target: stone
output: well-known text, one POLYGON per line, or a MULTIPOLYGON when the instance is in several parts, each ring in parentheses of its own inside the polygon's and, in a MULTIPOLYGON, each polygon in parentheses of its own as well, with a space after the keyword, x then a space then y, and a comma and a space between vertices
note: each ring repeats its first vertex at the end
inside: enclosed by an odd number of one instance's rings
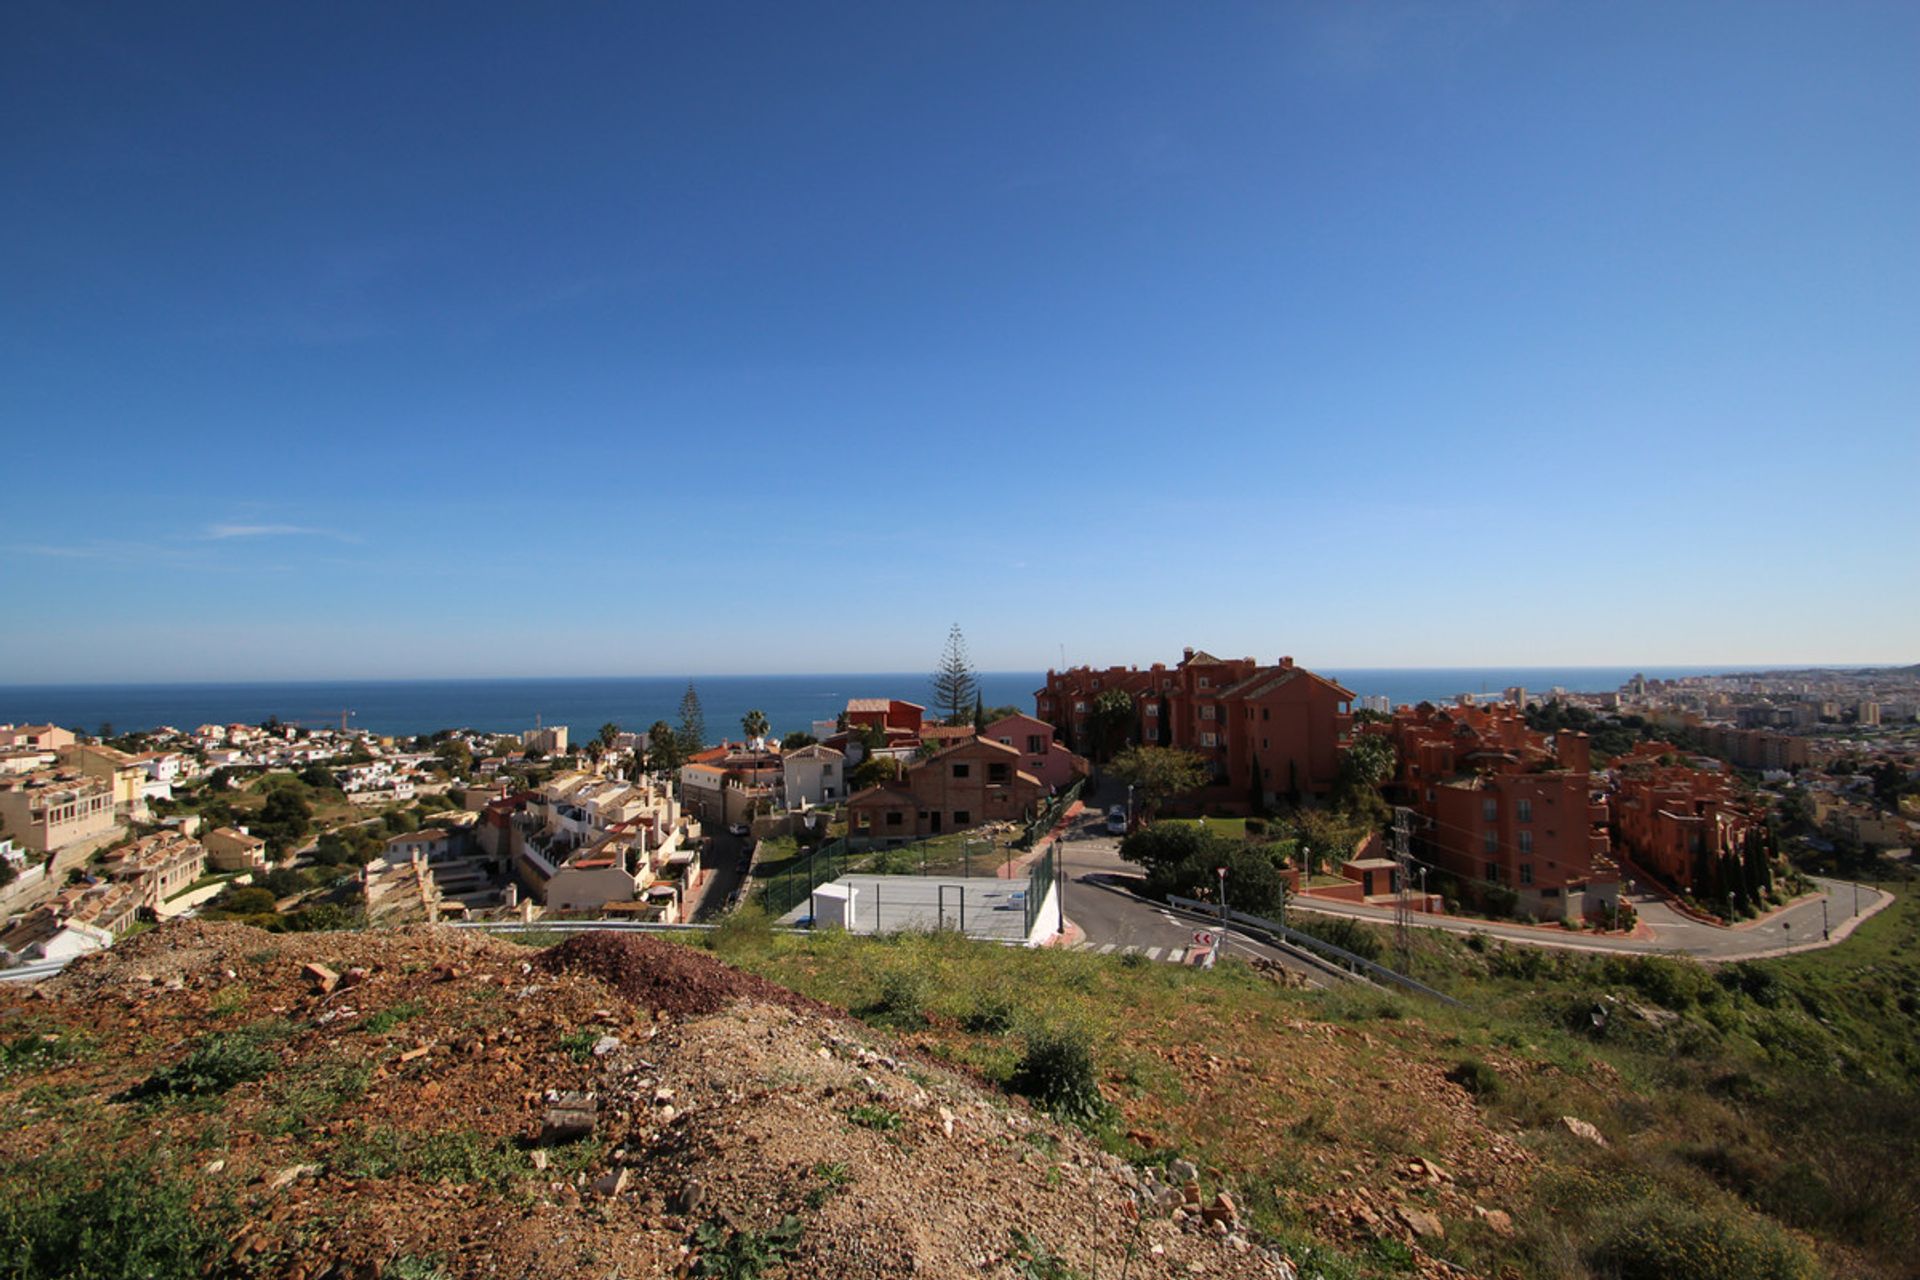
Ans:
POLYGON ((592 1049, 594 1057, 605 1057, 618 1051, 623 1044, 617 1036, 607 1035, 597 1040, 592 1049))
POLYGON ((547 1151, 541 1148, 535 1148, 530 1155, 530 1160, 534 1168, 538 1171, 546 1171, 549 1166, 549 1157, 547 1151))
POLYGON ((428 1055, 430 1051, 430 1046, 422 1044, 403 1052, 399 1057, 399 1062, 405 1063, 419 1059, 428 1055))
POLYGON ((302 967, 302 976, 315 986, 320 994, 330 994, 339 985, 340 975, 326 966, 316 963, 309 963, 302 967))
POLYGON ((593 1190, 598 1194, 609 1197, 617 1196, 627 1188, 630 1175, 628 1170, 622 1167, 603 1175, 594 1181, 593 1190))
POLYGON ((1424 1238, 1445 1239, 1444 1226, 1438 1216, 1426 1210, 1403 1206, 1396 1211, 1402 1222, 1418 1237, 1424 1238))
POLYGON ((278 1191, 284 1189, 302 1176, 319 1173, 320 1165, 303 1164, 289 1167, 281 1170, 270 1179, 268 1185, 270 1190, 278 1191))
POLYGON ((551 1094, 551 1103, 545 1115, 539 1141, 544 1145, 574 1141, 592 1135, 597 1122, 597 1101, 592 1094, 568 1092, 551 1094))
POLYGON ((1168 1164, 1168 1174, 1171 1180, 1176 1183, 1189 1183, 1197 1181, 1199 1170, 1193 1163, 1184 1159, 1177 1159, 1168 1164))
POLYGON ((1572 1116, 1563 1116, 1560 1123, 1570 1134, 1603 1147, 1608 1145, 1600 1131, 1591 1123, 1572 1116))
POLYGON ((1475 1214, 1494 1233, 1503 1237, 1511 1237, 1514 1232, 1510 1216, 1506 1211, 1495 1209, 1489 1209, 1475 1204, 1474 1209, 1475 1214))
POLYGON ((348 969, 340 980, 340 988, 345 989, 350 989, 364 984, 370 980, 371 974, 367 968, 357 966, 348 969))
POLYGON ((951 1138, 955 1128, 955 1116, 951 1109, 943 1105, 938 1108, 937 1112, 945 1136, 951 1138))

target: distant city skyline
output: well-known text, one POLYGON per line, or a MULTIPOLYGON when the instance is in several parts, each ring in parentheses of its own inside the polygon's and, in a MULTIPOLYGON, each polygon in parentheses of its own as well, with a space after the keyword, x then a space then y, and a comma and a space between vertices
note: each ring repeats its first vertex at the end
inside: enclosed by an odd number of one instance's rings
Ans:
POLYGON ((1175 660, 1184 645, 1336 668, 1897 665, 1920 659, 1920 508, 1902 491, 1920 467, 1920 6, 1443 5, 603 7, 547 12, 488 2, 445 13, 375 6, 15 6, 0 41, 0 141, 0 456, 12 499, 0 511, 0 681, 30 683, 861 672, 932 665, 956 620, 984 670, 1175 660))

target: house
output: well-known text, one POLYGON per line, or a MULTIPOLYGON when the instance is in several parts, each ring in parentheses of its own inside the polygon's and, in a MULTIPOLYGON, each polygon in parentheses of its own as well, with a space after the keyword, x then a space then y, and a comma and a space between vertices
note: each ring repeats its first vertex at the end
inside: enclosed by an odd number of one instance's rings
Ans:
POLYGON ((91 743, 80 743, 61 749, 62 763, 86 776, 106 780, 111 788, 115 814, 122 820, 144 820, 147 814, 145 793, 149 777, 143 764, 133 756, 108 746, 91 743))
POLYGON ((60 773, 45 772, 12 779, 0 787, 0 825, 27 850, 46 854, 97 843, 111 837, 117 829, 112 785, 104 779, 60 773))
POLYGON ((1340 756, 1348 742, 1354 694, 1337 683, 1298 666, 1290 656, 1265 667, 1250 657, 1226 659, 1188 647, 1178 665, 1049 671, 1045 687, 1035 693, 1037 717, 1056 727, 1069 747, 1093 748, 1093 711, 1102 695, 1119 690, 1133 705, 1127 736, 1134 743, 1177 747, 1200 755, 1216 785, 1267 804, 1327 794, 1337 779, 1340 756))
POLYGON ((1417 814, 1414 835, 1417 857, 1468 885, 1487 885, 1513 892, 1522 911, 1539 917, 1578 919, 1612 910, 1618 901, 1619 872, 1609 855, 1608 806, 1591 773, 1589 744, 1584 734, 1566 731, 1552 737, 1529 728, 1519 707, 1506 703, 1441 708, 1427 703, 1399 709, 1389 723, 1368 725, 1364 732, 1386 736, 1395 746, 1397 772, 1386 788, 1390 797, 1417 814))
POLYGON ((807 808, 837 804, 847 796, 846 753, 817 743, 781 754, 781 762, 786 806, 793 808, 807 808))
POLYGON ((1015 748, 1020 754, 1020 768, 1035 777, 1051 792, 1058 792, 1088 773, 1088 763, 1056 739, 1054 725, 1033 716, 1015 714, 990 723, 982 735, 988 740, 1015 748))
POLYGON ((465 856, 471 844, 471 833, 464 828, 436 827, 393 836, 386 843, 384 857, 389 864, 400 865, 416 861, 441 862, 465 856))
POLYGON ((250 835, 245 827, 222 827, 206 834, 202 839, 209 864, 221 872, 264 870, 268 862, 265 842, 261 838, 250 835))
POLYGON ((565 724, 539 728, 529 731, 522 736, 523 748, 529 751, 537 750, 549 756, 567 754, 569 745, 569 728, 565 724))
POLYGON ((73 732, 51 724, 0 726, 0 748, 30 748, 55 751, 75 744, 76 736, 73 732))
POLYGON ((1643 744, 1615 762, 1613 810, 1620 848, 1639 865, 1674 888, 1690 893, 1705 893, 1721 882, 1722 864, 1742 857, 1748 836, 1759 827, 1760 817, 1740 798, 1727 774, 1669 762, 1662 744, 1643 744))
POLYGON ((890 698, 858 698, 849 700, 844 713, 847 729, 852 730, 865 726, 898 731, 917 737, 921 732, 925 710, 921 705, 890 698))
POLYGON ((103 862, 110 880, 131 884, 139 890, 141 906, 150 910, 190 887, 205 873, 206 851, 199 841, 176 832, 164 831, 140 839, 125 847, 110 852, 103 862))
POLYGON ((1032 815, 1047 791, 1038 778, 1019 769, 1020 753, 1012 746, 976 738, 909 767, 903 779, 868 788, 848 799, 849 835, 856 840, 908 841, 998 821, 1023 822, 1032 815))
POLYGON ((750 820, 755 815, 769 812, 780 805, 784 782, 781 752, 725 743, 702 752, 680 770, 681 799, 687 810, 704 822, 729 825, 750 820))

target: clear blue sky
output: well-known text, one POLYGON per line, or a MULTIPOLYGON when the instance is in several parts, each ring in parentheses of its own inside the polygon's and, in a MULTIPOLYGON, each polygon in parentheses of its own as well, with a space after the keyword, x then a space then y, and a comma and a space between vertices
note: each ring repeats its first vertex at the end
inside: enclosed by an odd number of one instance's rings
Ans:
POLYGON ((1339 666, 1918 660, 1920 643, 1920 6, 1841 4, 203 4, 21 4, 0 11, 0 602, 0 679, 23 681, 922 669, 958 620, 984 669, 1169 658, 1184 644, 1339 666))

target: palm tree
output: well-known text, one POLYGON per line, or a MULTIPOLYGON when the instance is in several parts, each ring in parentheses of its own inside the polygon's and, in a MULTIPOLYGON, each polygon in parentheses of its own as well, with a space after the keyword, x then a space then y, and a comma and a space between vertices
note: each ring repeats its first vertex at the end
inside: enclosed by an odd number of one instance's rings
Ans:
POLYGON ((611 749, 621 731, 619 725, 611 721, 602 725, 597 735, 597 740, 604 750, 611 749))
POLYGON ((766 738, 770 730, 770 725, 767 717, 762 710, 755 709, 748 712, 741 721, 743 732, 749 741, 766 738))

